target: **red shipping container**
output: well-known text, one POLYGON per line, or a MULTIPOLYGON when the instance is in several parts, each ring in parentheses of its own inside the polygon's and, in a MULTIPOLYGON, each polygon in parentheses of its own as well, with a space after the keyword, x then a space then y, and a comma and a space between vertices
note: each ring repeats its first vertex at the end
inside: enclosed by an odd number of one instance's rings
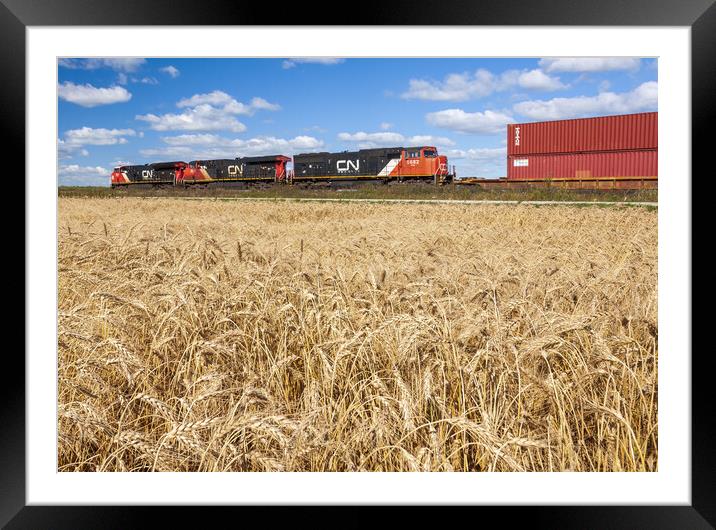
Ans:
POLYGON ((592 153, 553 154, 542 154, 518 156, 508 156, 507 179, 571 179, 605 177, 651 177, 658 176, 658 153, 657 149, 636 151, 619 151, 592 153))
POLYGON ((658 149, 658 112, 643 113, 576 119, 516 124, 507 125, 507 141, 508 155, 543 154, 649 149, 658 149))

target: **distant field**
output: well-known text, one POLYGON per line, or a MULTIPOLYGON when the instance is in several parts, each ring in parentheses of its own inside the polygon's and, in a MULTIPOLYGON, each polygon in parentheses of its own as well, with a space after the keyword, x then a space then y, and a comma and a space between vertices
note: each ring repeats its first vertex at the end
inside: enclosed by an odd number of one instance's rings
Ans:
POLYGON ((622 201, 657 202, 658 190, 632 190, 612 191, 545 189, 519 190, 494 190, 482 189, 476 186, 457 186, 453 185, 437 186, 429 184, 401 184, 392 185, 378 184, 368 184, 351 188, 335 189, 324 189, 318 188, 308 189, 295 186, 273 186, 265 188, 251 188, 247 189, 229 188, 186 189, 176 188, 165 189, 131 188, 114 190, 108 187, 59 187, 59 197, 140 197, 144 196, 161 197, 245 197, 268 198, 276 197, 297 198, 355 198, 378 199, 392 198, 401 199, 427 199, 528 200, 591 201, 622 201))
POLYGON ((67 471, 657 471, 657 446, 657 211, 641 208, 577 208, 566 206, 341 204, 70 198, 61 189, 59 202, 58 413, 58 470, 67 471))

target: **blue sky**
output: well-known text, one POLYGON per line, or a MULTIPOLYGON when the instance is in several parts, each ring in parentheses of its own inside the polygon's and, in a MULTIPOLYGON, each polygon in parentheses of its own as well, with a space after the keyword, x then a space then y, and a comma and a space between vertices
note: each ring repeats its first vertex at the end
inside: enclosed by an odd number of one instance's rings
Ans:
POLYGON ((58 60, 58 179, 60 185, 108 185, 111 168, 119 164, 274 154, 290 155, 312 151, 337 151, 382 146, 435 145, 457 169, 458 176, 498 177, 506 175, 506 124, 657 110, 657 60, 636 58, 424 59, 293 58, 279 59, 175 59, 96 58, 58 60))

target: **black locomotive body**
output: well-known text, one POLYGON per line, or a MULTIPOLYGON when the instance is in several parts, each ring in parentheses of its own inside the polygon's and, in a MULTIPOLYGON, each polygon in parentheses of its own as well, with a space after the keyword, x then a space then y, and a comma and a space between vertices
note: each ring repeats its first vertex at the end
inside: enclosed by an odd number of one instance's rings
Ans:
POLYGON ((391 169, 391 164, 395 164, 400 160, 403 147, 364 149, 357 151, 347 151, 330 153, 326 152, 298 154, 294 156, 293 181, 327 179, 331 180, 346 179, 376 178, 380 176, 389 177, 391 169))
POLYGON ((154 164, 134 165, 125 165, 114 168, 111 178, 112 186, 118 186, 141 185, 154 186, 175 185, 175 166, 168 163, 152 163, 154 164))
POLYGON ((152 180, 157 183, 166 184, 175 184, 176 180, 177 172, 181 170, 186 164, 183 162, 160 162, 149 164, 153 173, 152 180))
POLYGON ((121 166, 118 170, 125 175, 129 182, 151 182, 154 178, 152 168, 147 164, 142 165, 137 165, 121 166))
POLYGON ((286 163, 290 158, 279 155, 267 156, 245 157, 229 159, 195 160, 190 163, 182 178, 185 183, 220 182, 266 181, 270 182, 283 180, 286 175, 286 163))

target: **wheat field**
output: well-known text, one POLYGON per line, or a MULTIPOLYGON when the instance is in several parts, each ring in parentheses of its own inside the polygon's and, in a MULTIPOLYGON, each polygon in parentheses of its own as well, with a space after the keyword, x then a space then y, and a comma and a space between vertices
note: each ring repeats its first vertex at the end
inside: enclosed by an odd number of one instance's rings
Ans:
POLYGON ((63 471, 655 471, 657 467, 657 212, 646 208, 579 208, 567 206, 346 204, 59 198, 58 229, 58 470, 63 471))

